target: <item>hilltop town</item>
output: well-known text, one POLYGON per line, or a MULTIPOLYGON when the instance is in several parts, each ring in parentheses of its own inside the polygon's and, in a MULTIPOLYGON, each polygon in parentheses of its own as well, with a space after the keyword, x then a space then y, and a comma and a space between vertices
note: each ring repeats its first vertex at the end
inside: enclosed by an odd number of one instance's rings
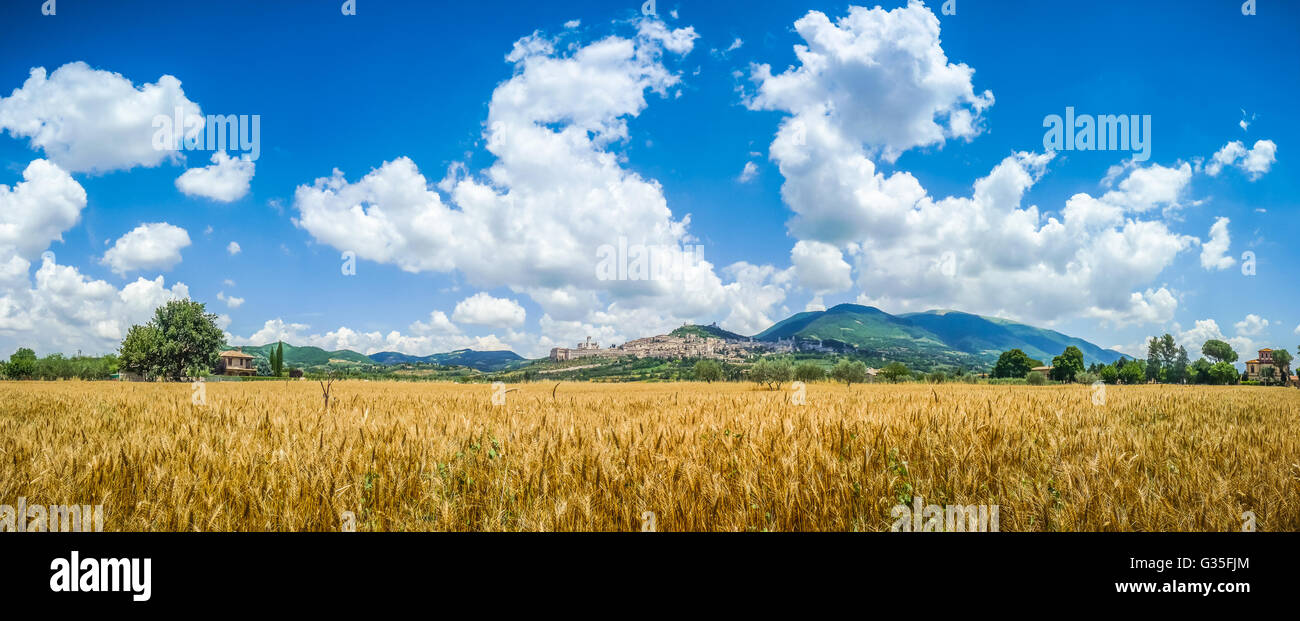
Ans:
POLYGON ((751 356, 772 353, 792 353, 796 351, 827 352, 832 350, 815 340, 789 338, 772 341, 758 341, 751 337, 743 337, 721 330, 716 323, 709 326, 695 326, 685 325, 669 334, 642 338, 603 348, 589 336, 574 348, 552 348, 549 359, 558 362, 595 358, 614 358, 629 356, 637 358, 694 359, 712 359, 731 362, 740 362, 751 356))

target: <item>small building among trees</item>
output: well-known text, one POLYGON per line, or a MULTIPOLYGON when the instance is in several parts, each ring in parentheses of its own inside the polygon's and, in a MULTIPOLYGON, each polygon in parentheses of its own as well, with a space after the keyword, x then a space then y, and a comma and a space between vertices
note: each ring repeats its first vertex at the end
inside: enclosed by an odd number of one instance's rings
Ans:
POLYGON ((219 355, 220 361, 218 369, 218 373, 222 375, 232 375, 236 376, 245 375, 251 376, 256 374, 256 369, 254 365, 254 356, 242 352, 242 348, 237 348, 233 350, 222 351, 219 355))

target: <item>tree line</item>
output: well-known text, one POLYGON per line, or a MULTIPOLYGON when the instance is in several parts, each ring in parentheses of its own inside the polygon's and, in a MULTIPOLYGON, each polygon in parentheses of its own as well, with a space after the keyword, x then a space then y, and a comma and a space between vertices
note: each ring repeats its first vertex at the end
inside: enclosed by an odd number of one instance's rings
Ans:
MULTIPOLYGON (((1206 340, 1201 349, 1202 356, 1192 363, 1185 347, 1178 345, 1170 333, 1148 340, 1148 355, 1145 360, 1122 357, 1112 363, 1094 363, 1085 368, 1083 354, 1077 347, 1069 345, 1061 355, 1054 358, 1048 376, 1034 370, 1048 365, 1031 358, 1019 348, 1001 353, 992 373, 994 378, 1024 378, 1030 383, 1045 383, 1046 379, 1061 382, 1124 384, 1154 383, 1181 384, 1230 385, 1246 381, 1246 375, 1238 372, 1233 363, 1238 361, 1238 355, 1228 343, 1217 339, 1206 340)), ((1267 385, 1283 385, 1287 383, 1293 358, 1286 349, 1273 350, 1273 365, 1261 368, 1261 383, 1267 385)))

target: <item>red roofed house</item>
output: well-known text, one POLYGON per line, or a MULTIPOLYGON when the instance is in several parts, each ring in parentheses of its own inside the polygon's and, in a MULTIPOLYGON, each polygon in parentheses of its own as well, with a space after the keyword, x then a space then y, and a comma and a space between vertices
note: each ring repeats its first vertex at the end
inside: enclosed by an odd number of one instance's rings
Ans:
POLYGON ((256 375, 256 369, 254 363, 254 357, 242 352, 242 348, 237 348, 233 350, 224 351, 219 354, 220 360, 221 374, 226 375, 256 375))
POLYGON ((1282 375, 1282 370, 1275 365, 1273 358, 1273 350, 1267 348, 1259 350, 1259 358, 1245 362, 1247 379, 1251 381, 1261 381, 1265 379, 1264 374, 1264 370, 1269 368, 1273 369, 1272 374, 1272 381, 1280 383, 1289 383, 1292 378, 1288 375, 1286 376, 1282 375))

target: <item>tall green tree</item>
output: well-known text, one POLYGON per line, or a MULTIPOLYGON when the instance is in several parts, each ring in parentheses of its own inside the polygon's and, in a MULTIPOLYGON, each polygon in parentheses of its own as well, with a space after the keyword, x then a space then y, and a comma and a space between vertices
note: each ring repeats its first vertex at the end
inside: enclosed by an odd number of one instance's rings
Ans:
POLYGON ((1073 382, 1078 374, 1084 372, 1084 357, 1082 352, 1078 347, 1071 345, 1065 349, 1063 353, 1053 359, 1052 379, 1056 381, 1073 382))
POLYGON ((28 348, 19 348, 15 353, 11 355, 6 371, 7 376, 13 379, 30 379, 35 375, 37 368, 37 358, 34 351, 28 348))
POLYGON ((188 300, 173 300, 156 309, 153 319, 145 326, 132 326, 122 344, 120 368, 151 378, 160 377, 179 381, 187 376, 196 376, 216 368, 224 336, 216 324, 217 315, 206 313, 204 304, 188 300))
POLYGON ((1212 339, 1205 342, 1202 351, 1204 355, 1217 363, 1235 363, 1238 359, 1238 355, 1229 344, 1221 340, 1212 339))
POLYGON ((1185 347, 1178 346, 1173 361, 1166 374, 1166 381, 1170 383, 1183 383, 1188 380, 1189 366, 1190 364, 1188 354, 1185 347))
POLYGON ((993 377, 998 378, 1024 378, 1034 367, 1043 366, 1041 362, 1030 358, 1025 352, 1017 348, 1002 353, 994 368, 993 377))
POLYGON ((1239 382, 1240 376, 1234 366, 1228 362, 1218 362, 1211 366, 1209 373, 1209 383, 1220 385, 1233 385, 1239 382))
POLYGON ((277 343, 277 347, 272 353, 270 360, 272 375, 279 377, 282 375, 283 367, 283 346, 282 341, 277 343))
POLYGON ((1135 360, 1127 363, 1119 371, 1119 379, 1125 384, 1142 384, 1145 378, 1145 371, 1143 365, 1139 362, 1135 360))
POLYGON ((1208 384, 1212 383, 1212 377, 1211 372, 1214 365, 1202 357, 1190 365, 1187 374, 1188 381, 1197 384, 1208 384))
POLYGON ((119 349, 119 370, 136 374, 146 379, 152 379, 158 375, 159 347, 160 336, 157 328, 151 324, 131 326, 119 349))
POLYGON ((158 366, 163 377, 174 380, 206 372, 216 367, 220 349, 224 341, 224 335, 216 323, 217 315, 206 312, 204 304, 189 300, 173 300, 156 309, 153 324, 160 336, 158 366))
POLYGON ((1280 371, 1282 383, 1284 384, 1289 380, 1291 364, 1293 359, 1290 353, 1284 349, 1279 349, 1274 351, 1272 355, 1274 363, 1280 371))

